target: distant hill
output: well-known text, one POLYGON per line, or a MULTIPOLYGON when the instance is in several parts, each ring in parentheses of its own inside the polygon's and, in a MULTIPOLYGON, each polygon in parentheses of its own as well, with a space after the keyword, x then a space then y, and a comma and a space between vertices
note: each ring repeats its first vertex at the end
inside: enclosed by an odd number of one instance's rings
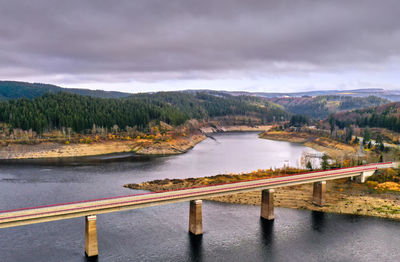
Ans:
POLYGON ((0 81, 0 100, 4 100, 22 98, 33 98, 41 96, 47 93, 56 93, 63 92, 81 95, 102 98, 118 98, 127 97, 133 94, 128 93, 109 91, 98 90, 80 89, 63 88, 58 86, 46 84, 36 83, 19 82, 13 81, 0 81))
POLYGON ((341 128, 354 124, 360 127, 380 127, 389 129, 400 133, 400 102, 396 102, 374 107, 337 113, 331 116, 329 121, 334 123, 341 128))
MULTIPOLYGON (((32 83, 12 81, 0 81, 0 100, 12 99, 25 97, 26 98, 31 98, 40 96, 46 93, 63 92, 102 98, 120 98, 132 95, 131 93, 120 92, 116 91, 93 90, 85 89, 80 89, 64 88, 54 85, 38 83, 32 83)), ((400 101, 400 90, 386 90, 377 88, 371 89, 339 90, 320 90, 304 92, 284 93, 253 92, 241 91, 224 91, 202 90, 188 90, 180 91, 178 92, 191 93, 205 93, 220 96, 230 95, 231 96, 249 96, 265 98, 297 97, 309 96, 310 97, 331 95, 345 97, 362 97, 375 96, 387 99, 391 101, 400 101)))
MULTIPOLYGON (((387 99, 393 102, 400 101, 400 90, 388 90, 377 88, 371 88, 369 89, 340 90, 317 90, 313 91, 285 93, 285 92, 274 93, 266 92, 257 92, 235 91, 217 91, 218 92, 228 94, 235 96, 245 95, 248 96, 254 96, 268 98, 296 97, 306 97, 325 96, 330 95, 330 96, 353 97, 363 97, 374 96, 382 98, 387 99)), ((188 90, 185 92, 205 92, 210 93, 216 91, 207 90, 188 90)))
POLYGON ((390 102, 389 100, 375 96, 359 97, 344 96, 324 95, 325 96, 308 97, 310 96, 296 97, 286 97, 268 98, 268 100, 274 103, 281 105, 285 108, 290 112, 294 114, 306 115, 312 118, 317 119, 323 119, 327 118, 330 114, 335 113, 340 111, 364 108, 382 105, 390 102))

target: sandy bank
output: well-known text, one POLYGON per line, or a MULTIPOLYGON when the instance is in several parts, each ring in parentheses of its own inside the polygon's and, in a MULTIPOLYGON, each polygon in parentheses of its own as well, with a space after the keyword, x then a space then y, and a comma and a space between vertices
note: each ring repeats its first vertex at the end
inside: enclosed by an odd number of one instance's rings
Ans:
POLYGON ((182 137, 174 139, 170 141, 163 141, 157 142, 150 140, 142 139, 127 141, 106 141, 96 142, 89 144, 71 144, 67 145, 63 144, 46 142, 36 145, 11 144, 0 148, 0 159, 28 159, 51 158, 90 156, 116 153, 131 152, 144 155, 167 155, 184 153, 206 138, 204 135, 194 135, 187 137, 182 137))
MULTIPOLYGON (((0 146, 0 159, 4 159, 8 160, 15 159, 30 159, 53 158, 76 157, 91 156, 118 153, 133 152, 140 155, 171 155, 185 153, 207 137, 202 134, 195 134, 187 137, 178 137, 168 141, 156 141, 148 139, 118 140, 111 140, 89 143, 91 144, 79 143, 72 143, 68 145, 54 142, 43 142, 39 144, 32 145, 24 144, 10 144, 6 146, 0 146)), ((230 132, 237 131, 241 132, 250 131, 267 131, 272 127, 266 125, 258 126, 243 126, 229 126, 205 127, 200 130, 204 133, 225 132, 230 132)))
POLYGON ((323 152, 329 156, 333 158, 337 158, 342 156, 346 154, 352 155, 358 152, 357 151, 358 147, 342 143, 323 137, 317 137, 312 135, 308 133, 299 132, 273 131, 268 131, 260 135, 261 138, 280 141, 285 141, 289 142, 302 144, 306 146, 314 149, 320 152, 323 152))
MULTIPOLYGON (((334 213, 363 215, 387 218, 396 219, 400 220, 400 196, 385 194, 369 194, 367 187, 353 183, 347 183, 342 180, 341 182, 335 181, 327 181, 326 205, 323 207, 319 207, 312 204, 312 184, 308 184, 297 186, 281 188, 277 188, 275 192, 275 206, 280 207, 298 209, 305 209, 315 211, 330 212, 334 213), (342 189, 347 188, 346 191, 342 189)), ((247 193, 243 193, 213 198, 209 200, 231 203, 257 205, 261 204, 261 191, 254 191, 247 193)))
MULTIPOLYGON (((327 181, 326 205, 323 207, 319 207, 312 204, 312 184, 308 184, 296 186, 277 188, 275 195, 275 206, 279 207, 338 213, 345 214, 352 214, 372 216, 396 219, 400 219, 400 195, 395 193, 386 194, 374 192, 364 184, 359 184, 346 179, 327 181)), ((249 174, 231 175, 221 175, 210 177, 200 178, 156 180, 139 184, 129 184, 124 186, 129 188, 155 191, 159 191, 183 188, 195 186, 216 184, 220 183, 246 180, 250 177, 257 178, 263 176, 262 172, 255 172, 249 174)), ((261 199, 261 191, 254 191, 252 192, 235 194, 218 197, 207 198, 208 200, 231 203, 255 205, 260 205, 261 199)), ((265 177, 275 177, 276 175, 271 173, 265 177)))
POLYGON ((193 148, 197 144, 207 138, 203 135, 193 135, 187 138, 181 137, 168 142, 150 143, 143 143, 135 146, 132 150, 138 154, 147 155, 171 155, 184 153, 193 148))

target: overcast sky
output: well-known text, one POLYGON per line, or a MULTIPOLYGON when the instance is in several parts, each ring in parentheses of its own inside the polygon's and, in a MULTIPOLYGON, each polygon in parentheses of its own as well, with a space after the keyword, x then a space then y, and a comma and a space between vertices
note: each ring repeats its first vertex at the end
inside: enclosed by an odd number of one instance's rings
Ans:
POLYGON ((114 0, 0 0, 0 79, 50 83, 62 86, 135 92, 184 89, 207 89, 261 91, 297 91, 321 89, 339 89, 372 88, 400 89, 400 0, 266 0, 262 1, 248 0, 114 0))

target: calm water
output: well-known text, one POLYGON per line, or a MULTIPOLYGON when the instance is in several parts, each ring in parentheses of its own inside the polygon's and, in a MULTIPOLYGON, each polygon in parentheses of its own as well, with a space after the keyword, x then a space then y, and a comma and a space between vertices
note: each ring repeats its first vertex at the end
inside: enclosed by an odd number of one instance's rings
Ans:
MULTIPOLYGON (((400 238, 400 222, 372 218, 316 213, 305 211, 285 209, 276 209, 276 218, 274 223, 262 223, 259 218, 259 207, 208 202, 204 201, 203 209, 204 236, 193 237, 188 234, 188 203, 182 203, 102 215, 98 215, 99 261, 400 261, 398 246, 400 238)), ((284 164, 297 165, 303 151, 313 152, 312 150, 295 144, 258 139, 256 133, 233 133, 216 135, 217 141, 207 139, 188 153, 178 156, 109 162, 106 157, 99 163, 90 162, 85 164, 71 163, 64 165, 32 164, 0 166, 0 210, 30 206, 128 194, 136 192, 122 187, 126 183, 168 178, 198 177, 223 173, 250 171, 261 168, 278 167, 284 164)), ((84 254, 84 218, 73 219, 0 230, 0 261, 86 261, 84 254)))

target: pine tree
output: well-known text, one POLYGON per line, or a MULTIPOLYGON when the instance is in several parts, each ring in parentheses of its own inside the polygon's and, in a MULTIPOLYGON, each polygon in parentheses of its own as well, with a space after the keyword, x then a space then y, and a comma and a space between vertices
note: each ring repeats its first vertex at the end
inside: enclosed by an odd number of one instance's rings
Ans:
POLYGON ((306 168, 310 170, 311 172, 313 169, 312 164, 310 160, 309 160, 306 165, 306 168))
POLYGON ((322 159, 321 166, 322 170, 327 170, 329 167, 328 157, 325 153, 322 157, 322 159))

